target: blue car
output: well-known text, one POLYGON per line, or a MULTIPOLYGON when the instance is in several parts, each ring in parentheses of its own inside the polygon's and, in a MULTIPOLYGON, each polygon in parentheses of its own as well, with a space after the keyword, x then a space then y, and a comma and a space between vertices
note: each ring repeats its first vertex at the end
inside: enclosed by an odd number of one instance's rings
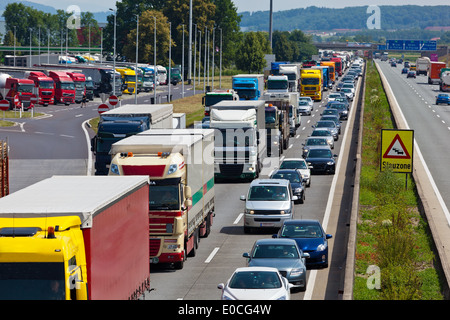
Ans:
POLYGON ((439 94, 436 98, 436 105, 438 105, 440 103, 450 104, 450 96, 447 94, 439 94))
POLYGON ((309 254, 309 258, 305 260, 307 267, 313 266, 314 267, 328 267, 328 239, 332 238, 332 235, 325 233, 319 221, 307 219, 303 219, 299 220, 286 220, 283 224, 278 234, 272 236, 275 238, 289 238, 295 240, 300 250, 309 254))

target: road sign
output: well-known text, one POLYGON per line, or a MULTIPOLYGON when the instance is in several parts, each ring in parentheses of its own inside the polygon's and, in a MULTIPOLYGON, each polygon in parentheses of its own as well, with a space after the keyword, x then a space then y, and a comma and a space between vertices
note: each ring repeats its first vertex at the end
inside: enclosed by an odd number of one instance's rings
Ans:
POLYGON ((404 41, 402 40, 386 40, 386 49, 389 50, 404 50, 404 41))
POLYGON ((420 51, 421 41, 417 40, 405 40, 404 43, 404 50, 411 51, 420 51))
POLYGON ((104 104, 100 104, 102 105, 99 105, 98 109, 98 113, 101 114, 109 110, 109 109, 108 105, 104 104))
POLYGON ((401 173, 412 173, 413 161, 413 154, 414 134, 414 130, 399 130, 385 129, 381 131, 381 158, 380 169, 381 171, 390 170, 401 173))
POLYGON ((9 102, 6 100, 1 100, 0 103, 0 110, 5 111, 9 110, 9 102))
POLYGON ((436 51, 437 49, 437 42, 434 40, 386 40, 386 50, 407 51, 436 51))
POLYGON ((37 103, 38 101, 38 97, 34 94, 32 94, 30 98, 31 103, 37 103))
POLYGON ((117 96, 113 95, 112 94, 109 98, 109 103, 114 106, 118 103, 118 99, 117 96))
POLYGON ((433 40, 429 40, 431 41, 421 41, 421 45, 420 50, 423 51, 436 51, 437 49, 437 41, 433 40))

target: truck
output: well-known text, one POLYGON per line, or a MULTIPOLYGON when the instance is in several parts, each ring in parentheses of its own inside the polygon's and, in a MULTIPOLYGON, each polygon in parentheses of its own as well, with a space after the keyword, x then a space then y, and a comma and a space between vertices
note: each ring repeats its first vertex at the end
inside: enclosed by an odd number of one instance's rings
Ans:
POLYGON ((232 89, 235 90, 238 95, 240 100, 261 100, 263 95, 264 89, 264 74, 239 74, 241 75, 236 75, 232 77, 232 89))
POLYGON ((75 72, 71 71, 73 72, 67 72, 67 75, 73 80, 75 88, 75 100, 74 98, 75 103, 81 103, 83 97, 86 93, 86 78, 84 74, 79 72, 75 72))
POLYGON ((335 72, 336 72, 335 62, 333 61, 321 61, 320 64, 320 66, 329 66, 329 76, 330 76, 329 80, 334 84, 336 80, 336 76, 335 72))
POLYGON ((86 99, 89 101, 93 101, 94 99, 94 95, 95 87, 94 82, 92 78, 92 77, 89 76, 87 77, 86 78, 85 86, 86 90, 86 99))
POLYGON ((17 106, 14 101, 16 96, 18 97, 20 103, 24 110, 29 110, 32 106, 31 97, 34 93, 35 85, 33 80, 27 79, 23 79, 8 77, 10 78, 6 78, 5 85, 5 89, 7 92, 5 98, 10 104, 10 109, 14 109, 18 107, 17 106))
POLYGON ((145 92, 149 92, 155 89, 156 88, 154 78, 155 80, 154 73, 154 68, 151 68, 147 66, 141 66, 139 67, 143 72, 143 89, 145 92))
POLYGON ((38 104, 46 106, 50 104, 54 104, 54 94, 55 96, 54 82, 52 78, 48 77, 45 73, 37 71, 33 71, 28 74, 28 79, 34 81, 35 87, 38 91, 38 104))
POLYGON ((159 85, 168 85, 168 76, 167 69, 164 67, 160 65, 157 65, 156 67, 157 73, 157 77, 159 85))
POLYGON ((450 68, 445 68, 441 69, 440 77, 440 81, 439 83, 440 87, 440 91, 446 92, 450 92, 450 68))
POLYGON ((420 57, 416 59, 416 75, 420 75, 422 74, 426 76, 427 76, 429 67, 430 65, 430 58, 426 57, 420 57))
POLYGON ((116 71, 120 73, 123 84, 122 88, 122 92, 125 94, 131 94, 135 93, 135 90, 137 90, 136 77, 136 73, 134 70, 124 67, 116 67, 116 71))
POLYGON ((149 176, 121 177, 70 176, 53 176, 1 198, 0 200, 0 299, 15 300, 113 300, 136 299, 150 287, 150 277, 148 226, 149 176))
POLYGON ((54 80, 55 86, 55 93, 54 104, 63 103, 66 105, 73 104, 75 101, 75 85, 72 79, 66 72, 62 71, 56 71, 50 70, 47 75, 54 80))
POLYGON ((269 75, 267 79, 267 91, 270 92, 278 92, 287 93, 289 90, 289 80, 287 75, 269 75))
POLYGON ((436 84, 440 82, 440 75, 441 69, 445 68, 446 66, 446 62, 430 61, 428 72, 428 84, 436 84))
POLYGON ((311 69, 318 69, 322 70, 323 87, 323 91, 327 91, 328 89, 332 89, 333 84, 330 78, 330 73, 332 68, 329 66, 312 66, 311 69))
POLYGON ((301 70, 300 64, 283 64, 279 66, 279 73, 287 76, 288 78, 289 89, 287 90, 290 92, 297 92, 299 91, 300 81, 300 68, 301 70))
POLYGON ((207 237, 210 233, 213 220, 215 204, 214 167, 213 149, 214 145, 214 130, 208 129, 151 129, 119 141, 112 145, 112 151, 113 157, 109 173, 110 176, 149 175, 151 180, 150 184, 148 214, 149 224, 150 262, 171 265, 176 269, 182 269, 188 256, 192 257, 196 255, 200 238, 207 237))
POLYGON ((335 62, 335 73, 337 73, 339 77, 342 76, 343 70, 343 63, 342 58, 341 58, 336 55, 330 58, 330 61, 335 62))
POLYGON ((284 64, 288 64, 290 62, 284 62, 278 61, 280 62, 271 62, 271 68, 270 73, 273 75, 278 75, 279 73, 279 66, 284 64))
POLYGON ((204 115, 209 117, 210 113, 210 107, 215 104, 221 101, 225 100, 229 101, 233 100, 235 101, 239 100, 239 97, 235 90, 231 89, 227 89, 229 90, 219 90, 207 91, 203 97, 202 98, 202 103, 204 107, 204 115))
POLYGON ((243 179, 252 180, 258 177, 262 167, 262 162, 266 155, 265 105, 265 101, 261 100, 257 101, 222 101, 212 106, 210 116, 210 128, 216 130, 214 149, 214 174, 216 179, 243 179))
POLYGON ((301 89, 300 96, 308 96, 312 99, 316 101, 322 101, 322 92, 323 88, 322 79, 322 74, 321 70, 308 68, 301 68, 301 89))
POLYGON ((97 133, 91 140, 91 149, 95 156, 95 175, 107 175, 109 171, 109 166, 111 161, 111 157, 110 153, 112 144, 124 138, 154 128, 172 128, 173 124, 173 104, 142 104, 129 104, 104 112, 100 116, 97 133))
POLYGON ((274 154, 271 151, 272 147, 276 142, 279 146, 279 154, 283 153, 283 150, 287 149, 289 145, 290 132, 289 115, 289 100, 285 98, 283 94, 275 93, 265 93, 264 98, 266 105, 265 111, 267 135, 267 146, 268 154, 274 154), (277 135, 279 139, 277 143, 277 135))

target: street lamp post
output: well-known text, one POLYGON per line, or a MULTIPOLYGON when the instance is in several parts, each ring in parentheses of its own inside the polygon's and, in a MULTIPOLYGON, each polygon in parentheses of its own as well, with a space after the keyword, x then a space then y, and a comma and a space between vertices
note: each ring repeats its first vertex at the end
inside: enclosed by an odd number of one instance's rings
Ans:
POLYGON ((219 76, 219 87, 222 88, 222 28, 218 28, 220 29, 220 59, 219 76))
POLYGON ((184 98, 184 59, 184 40, 185 36, 184 35, 185 26, 183 23, 182 28, 183 26, 182 31, 182 70, 181 74, 182 80, 182 98, 184 98))
POLYGON ((156 66, 156 18, 154 15, 153 19, 154 17, 154 81, 153 79, 154 85, 154 104, 156 104, 156 71, 157 73, 156 66))
POLYGON ((136 18, 137 16, 137 21, 136 40, 136 53, 135 78, 135 104, 137 104, 137 99, 138 81, 138 44, 139 26, 139 16, 137 13, 136 18))
POLYGON ((114 44, 113 63, 113 94, 115 97, 116 93, 116 89, 115 91, 116 85, 116 17, 117 13, 115 9, 110 8, 109 10, 114 12, 114 44))
POLYGON ((193 24, 195 25, 195 29, 194 36, 195 34, 194 41, 194 61, 193 72, 194 70, 193 77, 193 92, 195 96, 196 92, 195 94, 196 87, 195 89, 196 81, 196 54, 197 36, 197 24, 193 24))
POLYGON ((14 67, 16 67, 16 26, 14 26, 14 67))
POLYGON ((171 45, 172 47, 171 38, 172 26, 170 21, 169 23, 169 30, 170 28, 169 35, 169 64, 168 81, 168 94, 167 101, 170 102, 171 100, 171 45))

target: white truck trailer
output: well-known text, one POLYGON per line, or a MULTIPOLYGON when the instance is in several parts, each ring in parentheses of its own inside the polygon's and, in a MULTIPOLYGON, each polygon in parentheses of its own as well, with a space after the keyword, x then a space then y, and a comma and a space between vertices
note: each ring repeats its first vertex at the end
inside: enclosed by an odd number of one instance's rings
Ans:
POLYGON ((149 205, 150 241, 150 263, 166 263, 173 264, 176 269, 182 269, 187 256, 195 256, 199 241, 199 237, 207 237, 210 233, 214 211, 214 130, 208 129, 151 129, 119 141, 112 145, 111 152, 114 156, 111 163, 109 176, 148 175, 150 178, 149 205))

